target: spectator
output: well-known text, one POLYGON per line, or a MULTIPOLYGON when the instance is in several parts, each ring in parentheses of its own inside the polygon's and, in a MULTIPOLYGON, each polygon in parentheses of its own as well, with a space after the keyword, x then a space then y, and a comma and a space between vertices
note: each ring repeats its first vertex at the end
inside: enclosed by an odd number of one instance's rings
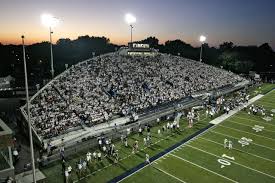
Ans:
POLYGON ((138 119, 138 114, 147 109, 165 103, 174 101, 185 97, 200 91, 204 91, 211 90, 243 81, 241 77, 230 72, 201 63, 180 57, 177 57, 165 54, 160 54, 154 57, 130 57, 113 54, 108 54, 96 57, 87 62, 79 63, 63 73, 41 91, 35 98, 31 100, 31 114, 32 124, 38 135, 47 139, 64 134, 71 130, 82 128, 82 125, 92 126, 96 124, 108 121, 118 115, 134 115, 135 119, 138 119))

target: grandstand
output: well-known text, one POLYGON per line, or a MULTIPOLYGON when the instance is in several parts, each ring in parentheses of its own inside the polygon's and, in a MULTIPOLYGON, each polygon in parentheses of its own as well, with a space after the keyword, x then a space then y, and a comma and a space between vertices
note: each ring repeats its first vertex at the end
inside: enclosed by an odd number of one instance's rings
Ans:
MULTIPOLYGON (((120 54, 124 50, 119 50, 118 52, 101 55, 84 61, 72 66, 68 69, 56 77, 36 93, 30 100, 31 108, 30 106, 32 128, 36 137, 40 142, 46 144, 51 141, 55 146, 65 142, 72 143, 88 136, 94 136, 116 126, 124 125, 132 121, 133 115, 137 119, 148 111, 155 112, 160 110, 159 106, 164 106, 174 104, 178 104, 180 100, 198 94, 208 94, 209 91, 214 91, 225 87, 232 88, 241 84, 247 84, 247 81, 234 73, 199 62, 181 57, 158 53, 153 56, 131 56, 120 54)), ((21 111, 26 120, 26 106, 22 106, 21 111)))

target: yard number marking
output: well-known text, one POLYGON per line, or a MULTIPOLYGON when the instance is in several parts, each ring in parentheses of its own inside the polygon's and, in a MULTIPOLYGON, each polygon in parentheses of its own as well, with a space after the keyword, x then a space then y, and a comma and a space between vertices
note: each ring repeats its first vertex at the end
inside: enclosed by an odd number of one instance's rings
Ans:
POLYGON ((264 126, 254 125, 255 126, 251 128, 257 132, 255 133, 262 131, 264 128, 264 126))
POLYGON ((228 156, 225 154, 224 153, 221 157, 223 158, 219 158, 217 161, 221 164, 221 168, 225 168, 223 167, 231 165, 231 162, 228 160, 233 160, 234 162, 235 158, 233 157, 228 156))
POLYGON ((242 146, 243 147, 250 144, 250 142, 254 141, 251 139, 245 138, 247 137, 242 137, 239 141, 238 139, 238 144, 239 142, 242 146))

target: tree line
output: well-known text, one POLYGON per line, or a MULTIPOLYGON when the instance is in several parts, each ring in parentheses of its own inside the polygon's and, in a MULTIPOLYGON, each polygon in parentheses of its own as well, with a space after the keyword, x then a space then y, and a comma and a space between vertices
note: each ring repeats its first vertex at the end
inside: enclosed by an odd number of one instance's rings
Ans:
MULTIPOLYGON (((239 46, 235 45, 231 42, 225 42, 217 47, 210 47, 206 42, 202 46, 203 50, 202 61, 208 64, 230 70, 238 74, 243 73, 247 74, 250 71, 262 72, 275 71, 275 53, 267 42, 259 46, 239 46)), ((200 47, 195 47, 179 39, 175 40, 168 40, 163 44, 159 44, 159 40, 154 37, 149 37, 139 42, 140 43, 146 43, 157 49, 161 52, 175 55, 179 55, 183 57, 188 58, 195 60, 199 60, 200 51, 200 47)))
MULTIPOLYGON (((205 63, 226 69, 238 73, 247 73, 252 70, 257 72, 268 71, 275 71, 275 54, 271 47, 266 42, 260 46, 239 46, 235 45, 231 42, 226 42, 216 47, 210 47, 207 43, 203 44, 203 54, 202 59, 205 63)), ((53 45, 54 59, 54 66, 56 74, 60 73, 65 70, 65 64, 72 65, 84 60, 92 57, 93 54, 98 55, 114 51, 118 49, 121 45, 112 44, 108 38, 104 37, 81 36, 74 40, 71 40, 67 38, 58 40, 56 44, 53 45)), ((29 75, 30 85, 34 85, 37 83, 42 83, 43 79, 50 78, 50 42, 42 42, 26 46, 26 56, 29 75)), ((0 77, 4 77, 11 74, 15 79, 15 85, 19 86, 24 84, 24 77, 22 53, 22 45, 4 45, 0 43, 0 53, 1 57, 0 62, 0 77)), ((136 43, 148 43, 152 47, 159 50, 159 52, 177 55, 199 61, 200 47, 195 47, 181 40, 169 40, 162 44, 161 45, 156 37, 149 37, 136 43)))

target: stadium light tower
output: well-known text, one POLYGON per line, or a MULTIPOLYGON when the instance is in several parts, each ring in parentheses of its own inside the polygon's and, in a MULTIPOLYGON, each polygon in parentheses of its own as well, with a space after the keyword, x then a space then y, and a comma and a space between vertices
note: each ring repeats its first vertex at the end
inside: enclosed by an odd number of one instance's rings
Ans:
POLYGON ((202 48, 204 41, 205 43, 206 37, 202 35, 201 35, 199 39, 201 43, 200 56, 200 60, 198 61, 202 62, 202 48))
POLYGON ((45 14, 41 15, 41 21, 43 25, 49 28, 50 32, 50 45, 51 61, 51 72, 52 78, 54 78, 54 74, 53 59, 52 41, 52 35, 53 33, 52 28, 56 26, 59 22, 59 20, 55 17, 49 14, 45 14))
POLYGON ((23 56, 24 68, 25 78, 25 82, 26 98, 27 110, 28 122, 29 132, 30 144, 31 156, 32 166, 33 178, 33 182, 36 183, 35 166, 34 155, 33 144, 32 135, 32 131, 30 117, 30 105, 29 101, 28 84, 27 72, 26 61, 25 49, 24 38, 25 38, 24 35, 21 36, 22 40, 23 56))
POLYGON ((128 22, 126 23, 130 25, 131 31, 131 44, 132 42, 132 35, 133 23, 137 22, 136 21, 136 17, 131 14, 130 15, 129 13, 125 15, 125 21, 128 22))

